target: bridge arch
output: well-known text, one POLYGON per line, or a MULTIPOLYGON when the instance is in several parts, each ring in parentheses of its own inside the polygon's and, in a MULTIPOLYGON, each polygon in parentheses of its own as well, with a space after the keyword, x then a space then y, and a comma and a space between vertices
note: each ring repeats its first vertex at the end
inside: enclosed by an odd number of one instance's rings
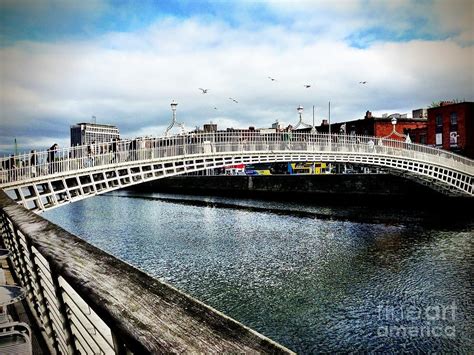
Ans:
MULTIPOLYGON (((0 186, 13 200, 29 209, 38 212, 107 192, 153 180, 209 169, 244 163, 322 161, 360 164, 385 168, 416 180, 448 195, 474 196, 474 161, 445 151, 425 146, 393 140, 362 136, 328 135, 305 133, 274 133, 270 134, 224 132, 218 133, 190 134, 131 142, 121 142, 122 148, 113 142, 91 154, 91 147, 78 147, 65 149, 54 154, 59 155, 54 162, 47 162, 50 152, 40 152, 37 158, 40 162, 33 170, 31 166, 8 170, 0 186)), ((30 155, 19 158, 29 161, 30 155)))

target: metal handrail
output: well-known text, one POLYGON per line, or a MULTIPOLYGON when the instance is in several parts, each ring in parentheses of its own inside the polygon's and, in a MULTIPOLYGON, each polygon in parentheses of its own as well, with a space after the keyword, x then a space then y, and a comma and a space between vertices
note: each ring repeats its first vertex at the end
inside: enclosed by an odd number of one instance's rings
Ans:
POLYGON ((216 155, 241 151, 270 152, 281 151, 340 152, 350 152, 362 154, 387 155, 427 162, 457 170, 472 175, 474 170, 474 160, 443 150, 419 144, 367 136, 334 134, 330 136, 328 134, 289 132, 268 133, 262 134, 258 132, 232 132, 190 133, 166 137, 127 140, 43 151, 1 158, 0 165, 0 187, 5 184, 19 182, 31 179, 93 168, 111 166, 126 162, 152 160, 163 158, 169 159, 205 153, 216 155))

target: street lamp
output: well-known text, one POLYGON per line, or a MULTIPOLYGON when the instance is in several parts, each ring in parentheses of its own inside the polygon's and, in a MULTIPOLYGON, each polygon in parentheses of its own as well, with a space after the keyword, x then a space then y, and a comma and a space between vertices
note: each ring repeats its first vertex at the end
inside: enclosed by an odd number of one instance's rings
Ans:
POLYGON ((311 133, 314 134, 317 132, 315 126, 315 107, 313 104, 313 118, 312 116, 313 120, 311 129, 311 133))
POLYGON ((293 130, 295 130, 301 126, 303 126, 305 128, 310 128, 311 126, 311 125, 306 123, 302 121, 302 116, 303 108, 300 104, 297 108, 297 109, 299 116, 299 120, 297 124, 293 127, 293 130))
POLYGON ((173 121, 177 120, 176 119, 176 111, 178 103, 173 99, 170 105, 173 113, 173 121))
POLYGON ((176 111, 178 103, 173 99, 170 105, 172 110, 172 121, 170 125, 167 128, 165 132, 165 136, 168 136, 169 131, 171 130, 173 126, 177 124, 176 121, 176 111))
POLYGON ((302 116, 303 108, 300 104, 297 109, 297 110, 299 114, 299 120, 302 121, 302 116))
POLYGON ((397 121, 396 117, 392 117, 391 122, 393 126, 393 130, 395 133, 395 126, 397 123, 397 121))
POLYGON ((380 138, 384 139, 388 139, 394 135, 403 138, 405 138, 407 141, 408 142, 410 138, 409 139, 409 135, 402 134, 397 132, 396 130, 397 118, 394 116, 392 116, 391 119, 392 128, 392 132, 386 136, 380 138))

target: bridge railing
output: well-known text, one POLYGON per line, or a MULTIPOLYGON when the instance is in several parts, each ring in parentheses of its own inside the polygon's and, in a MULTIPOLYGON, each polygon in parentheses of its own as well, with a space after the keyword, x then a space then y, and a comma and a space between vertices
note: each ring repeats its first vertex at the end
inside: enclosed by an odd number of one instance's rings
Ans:
POLYGON ((167 137, 127 140, 58 149, 52 149, 7 157, 0 159, 0 184, 16 182, 50 175, 127 162, 167 158, 198 154, 211 154, 239 152, 291 151, 314 152, 347 152, 397 156, 421 160, 442 165, 465 172, 472 171, 474 161, 450 152, 427 146, 396 140, 354 135, 335 135, 291 132, 265 133, 251 132, 241 132, 191 133, 167 137))
POLYGON ((12 270, 25 291, 27 303, 45 338, 51 353, 60 354, 114 354, 205 353, 290 353, 290 351, 187 295, 104 252, 17 204, 0 189, 0 241, 10 250, 12 270))

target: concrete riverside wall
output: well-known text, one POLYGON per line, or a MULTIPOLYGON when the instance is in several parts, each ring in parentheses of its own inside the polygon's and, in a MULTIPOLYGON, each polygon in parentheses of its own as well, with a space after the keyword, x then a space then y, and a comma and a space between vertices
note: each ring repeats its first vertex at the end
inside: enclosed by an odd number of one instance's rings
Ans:
POLYGON ((339 199, 343 201, 348 197, 372 199, 384 197, 396 200, 403 200, 415 196, 422 199, 429 198, 439 198, 443 196, 427 187, 401 177, 388 174, 372 174, 332 175, 324 174, 322 175, 282 175, 260 176, 180 176, 163 179, 138 185, 133 188, 144 191, 173 192, 197 194, 210 194, 259 196, 280 197, 284 198, 294 196, 311 199, 317 198, 326 199, 339 199))

